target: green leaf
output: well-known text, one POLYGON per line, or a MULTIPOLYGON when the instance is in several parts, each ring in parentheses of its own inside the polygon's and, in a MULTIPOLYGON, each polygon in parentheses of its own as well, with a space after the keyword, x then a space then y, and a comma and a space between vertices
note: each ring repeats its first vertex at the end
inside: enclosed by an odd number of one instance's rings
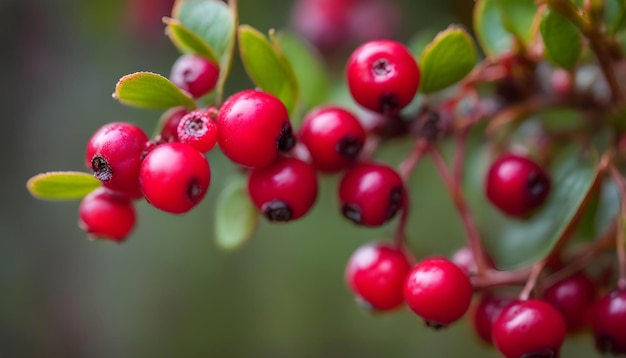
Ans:
POLYGON ((113 97, 124 104, 142 108, 159 109, 165 109, 178 106, 182 106, 192 110, 197 108, 193 99, 187 94, 166 78, 158 74, 147 72, 139 72, 123 76, 117 83, 113 97))
POLYGON ((626 24, 626 0, 606 0, 604 8, 604 20, 606 24, 609 33, 614 34, 620 30, 623 29, 626 24))
MULTIPOLYGON (((551 251, 564 231, 568 229, 570 224, 588 198, 591 191, 599 176, 597 168, 597 161, 588 157, 584 157, 579 154, 576 147, 572 146, 563 151, 555 161, 550 174, 553 184, 550 195, 545 204, 526 220, 507 217, 485 201, 484 195, 480 195, 474 211, 477 217, 479 227, 483 235, 483 239, 499 269, 512 269, 529 265, 546 257, 551 251)), ((486 171, 487 163, 483 160, 482 173, 482 179, 486 171)), ((475 195, 474 200, 479 197, 475 195)))
POLYGON ((101 182, 91 174, 80 172, 64 171, 66 172, 59 171, 57 172, 49 172, 36 175, 29 179, 26 186, 31 195, 38 199, 47 200, 61 200, 80 199, 95 189, 101 186, 101 182))
POLYGON ((280 46, 286 58, 292 66, 297 82, 297 87, 300 91, 301 99, 308 109, 321 104, 327 100, 331 85, 330 79, 319 53, 309 46, 301 39, 295 35, 290 33, 281 33, 277 38, 280 46))
POLYGON ((582 37, 577 27, 566 18, 557 12, 549 9, 544 12, 540 25, 540 31, 542 35, 548 60, 556 66, 568 69, 573 68, 577 63, 582 51, 582 37))
POLYGON ((206 58, 215 63, 220 63, 212 48, 197 35, 181 24, 178 20, 166 17, 163 21, 167 25, 166 30, 167 35, 180 52, 195 54, 206 58))
POLYGON ((479 43, 485 54, 490 55, 511 51, 513 47, 513 43, 512 38, 508 32, 503 26, 501 17, 495 0, 479 0, 475 2, 473 18, 474 29, 479 43))
POLYGON ((251 201, 248 194, 246 180, 242 176, 238 176, 233 180, 229 181, 229 183, 222 191, 217 200, 215 225, 216 241, 219 247, 226 250, 231 250, 237 248, 250 238, 254 234, 258 221, 259 216, 255 206, 251 201))
POLYGON ((527 45, 533 40, 533 24, 535 16, 537 12, 537 7, 535 4, 535 0, 495 0, 505 29, 506 29, 524 44, 527 45))
POLYGON ((549 107, 538 112, 537 114, 542 126, 543 130, 549 133, 553 133, 574 132, 580 130, 584 127, 587 122, 582 113, 578 110, 566 107, 549 107))
POLYGON ((419 61, 421 71, 420 92, 425 93, 430 93, 440 90, 456 83, 465 77, 475 66, 477 59, 476 49, 473 41, 467 32, 462 28, 455 26, 450 26, 449 28, 439 33, 424 50, 419 61))
POLYGON ((239 51, 245 70, 252 81, 257 87, 278 97, 285 105, 289 113, 292 113, 297 104, 298 98, 298 90, 297 83, 294 72, 290 64, 280 49, 275 43, 271 43, 264 35, 255 29, 247 25, 243 25, 239 27, 238 35, 239 41, 239 51))

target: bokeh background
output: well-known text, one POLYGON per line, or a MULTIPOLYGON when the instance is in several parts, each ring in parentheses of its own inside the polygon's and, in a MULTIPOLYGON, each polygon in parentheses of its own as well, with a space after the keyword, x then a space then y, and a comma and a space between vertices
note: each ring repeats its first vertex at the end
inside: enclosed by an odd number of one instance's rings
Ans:
MULTIPOLYGON (((150 131, 160 113, 124 107, 111 98, 117 78, 142 69, 166 74, 178 54, 163 33, 159 17, 168 13, 168 0, 0 0, 0 100, 2 117, 0 188, 0 357, 362 357, 498 357, 498 353, 476 340, 467 319, 440 332, 430 330, 406 308, 388 315, 373 315, 357 307, 344 282, 343 271, 349 255, 363 243, 390 237, 392 224, 376 230, 357 228, 339 216, 335 196, 336 177, 322 178, 321 196, 313 211, 300 222, 284 225, 261 224, 254 238, 237 252, 219 251, 213 240, 213 206, 231 168, 216 150, 208 156, 213 170, 212 188, 202 204, 186 216, 162 214, 145 203, 138 205, 139 226, 125 244, 89 241, 76 225, 78 202, 43 202, 29 196, 24 182, 35 173, 53 170, 84 170, 84 147, 90 135, 100 126, 110 121, 130 121, 150 131)), ((409 228, 410 241, 419 257, 437 252, 448 255, 463 243, 463 233, 446 194, 426 160, 411 181, 414 205, 409 228)), ((452 22, 468 24, 472 2, 467 0, 405 1, 396 3, 401 9, 394 38, 406 40, 423 29, 441 30, 452 22)), ((290 27, 291 0, 240 0, 240 20, 263 30, 290 27)), ((562 357, 595 357, 589 336, 568 339, 562 357)), ((378 157, 396 165, 411 143, 403 142, 382 150, 378 157)), ((237 62, 227 88, 229 93, 251 86, 237 62)), ((337 69, 345 53, 340 52, 333 57, 337 69)))

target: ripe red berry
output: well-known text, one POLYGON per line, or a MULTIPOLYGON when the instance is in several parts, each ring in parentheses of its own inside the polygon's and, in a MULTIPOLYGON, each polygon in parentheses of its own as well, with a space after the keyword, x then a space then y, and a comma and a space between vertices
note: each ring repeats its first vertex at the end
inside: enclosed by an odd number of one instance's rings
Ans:
POLYGON ((295 139, 289 119, 287 110, 281 101, 271 94, 254 90, 245 90, 235 94, 228 98, 219 111, 216 122, 218 127, 218 143, 224 154, 235 163, 249 167, 262 167, 268 165, 277 158, 279 151, 289 151, 295 144, 295 139))
POLYGON ((581 329, 589 323, 590 314, 590 309, 595 299, 597 288, 593 281, 583 273, 581 272, 564 279, 545 289, 542 295, 543 299, 552 305, 561 312, 566 323, 569 332, 573 332, 581 329))
POLYGON ((170 75, 170 79, 175 85, 191 94, 195 98, 199 98, 213 90, 217 83, 219 76, 219 66, 215 63, 203 57, 192 54, 186 54, 179 57, 175 62, 172 67, 170 75))
POLYGON ((506 154, 497 159, 491 166, 488 171, 485 184, 485 192, 490 202, 506 214, 516 217, 523 217, 544 203, 548 196, 551 186, 550 178, 540 166, 531 160, 522 156, 511 154, 506 154))
POLYGON ((179 214, 187 212, 202 200, 210 184, 210 168, 205 156, 192 147, 183 143, 174 142, 158 145, 147 154, 143 161, 140 172, 141 188, 147 201, 160 210, 172 213, 179 214))
POLYGON ((424 260, 414 266, 407 276, 404 287, 404 299, 412 310, 418 315, 423 318, 428 325, 435 328, 440 328, 448 325, 460 319, 468 309, 471 302, 473 290, 468 277, 460 268, 446 258, 440 257, 432 257, 424 260))
POLYGON ((133 204, 128 198, 119 193, 100 187, 83 198, 79 207, 79 226, 93 238, 102 238, 109 239, 120 242, 124 240, 134 227, 136 218, 135 211, 133 204))
POLYGON ((311 165, 294 158, 282 157, 268 166, 251 170, 248 182, 248 188, 250 196, 255 205, 260 209, 269 221, 288 221, 297 219, 305 215, 313 205, 317 197, 318 189, 317 176, 311 165))
POLYGON ((141 198, 141 192, 139 182, 139 171, 144 148, 148 138, 142 129, 132 124, 116 122, 107 124, 96 131, 88 142, 86 150, 86 166, 91 169, 96 177, 109 189, 120 192, 131 198, 141 198))
POLYGON ((392 245, 381 243, 369 243, 356 250, 350 258, 346 270, 346 280, 350 288, 360 300, 377 310, 391 310, 402 304, 404 300, 403 293, 405 279, 411 267, 406 257, 402 251, 392 245))
POLYGON ((419 86, 420 78, 419 68, 413 56, 405 46, 398 42, 386 40, 368 42, 358 47, 349 58, 347 65, 347 78, 349 89, 355 101, 364 107, 376 112, 391 114, 395 113, 410 103, 415 95, 419 86))
POLYGON ((492 331, 493 343, 504 356, 508 358, 535 357, 558 357, 560 349, 566 334, 566 327, 564 319, 556 309, 546 302, 535 299, 524 301, 515 301, 507 306, 493 324, 492 331))
POLYGON ((310 112, 305 118, 298 138, 305 144, 309 151, 314 165, 320 170, 327 172, 336 172, 343 169, 358 156, 364 144, 366 134, 358 119, 351 113, 344 109, 337 107, 323 107, 310 112))
POLYGON ((180 121, 188 112, 186 108, 182 107, 175 107, 170 109, 163 113, 161 117, 162 125, 159 139, 163 142, 174 142, 178 141, 178 134, 177 132, 180 121))
POLYGON ((508 297, 495 294, 491 292, 484 292, 481 296, 473 312, 473 323, 474 329, 480 338, 487 343, 492 343, 492 328, 495 321, 499 316, 504 308, 514 300, 508 297))
POLYGON ((405 197, 405 191, 402 180, 397 172, 386 164, 370 163, 359 163, 349 169, 342 178, 339 185, 339 195, 342 213, 347 218, 358 224, 366 226, 380 226, 395 216, 404 203, 405 197))
POLYGON ((217 141, 217 126, 213 119, 217 115, 217 110, 214 108, 210 108, 206 110, 196 110, 189 113, 182 117, 177 128, 177 135, 180 142, 183 143, 188 144, 197 150, 203 153, 209 152, 215 145, 217 141))
POLYGON ((601 352, 615 355, 626 354, 626 290, 615 290, 597 301, 592 308, 592 325, 597 349, 601 352))

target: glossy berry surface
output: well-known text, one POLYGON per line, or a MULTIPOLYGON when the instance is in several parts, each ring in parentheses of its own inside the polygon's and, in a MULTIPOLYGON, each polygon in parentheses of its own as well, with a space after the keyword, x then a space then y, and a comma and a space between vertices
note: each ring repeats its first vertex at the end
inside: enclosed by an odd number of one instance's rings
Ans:
POLYGON ((405 279, 411 267, 403 252, 390 244, 373 243, 362 246, 356 250, 350 258, 345 273, 348 285, 358 298, 372 308, 381 311, 394 309, 404 302, 403 293, 405 279))
POLYGON ((597 349, 603 353, 607 353, 616 355, 621 354, 626 354, 626 290, 615 290, 600 299, 594 304, 592 314, 592 326, 597 349))
POLYGON ((468 277, 460 268, 446 258, 440 257, 431 257, 423 260, 413 267, 407 277, 404 287, 404 298, 411 310, 424 319, 429 326, 439 328, 446 326, 460 319, 466 312, 470 306, 473 290, 468 277))
POLYGON ((493 324, 505 307, 513 301, 513 299, 506 296, 499 295, 491 292, 484 292, 481 296, 476 306, 473 311, 472 322, 475 331, 482 340, 487 343, 492 343, 492 330, 493 324))
POLYGON ((131 198, 141 198, 141 192, 139 182, 139 172, 145 144, 148 142, 148 138, 142 129, 129 123, 113 122, 102 127, 95 132, 88 142, 86 150, 86 166, 92 170, 95 177, 99 179, 105 187, 122 193, 131 198))
POLYGON ((590 309, 595 299, 597 289, 595 283, 587 276, 583 273, 578 273, 564 279, 545 289, 541 297, 560 311, 564 318, 569 332, 573 332, 581 329, 585 327, 589 321, 590 315, 590 309))
POLYGON ((347 63, 347 79, 350 92, 357 103, 370 110, 381 113, 394 114, 411 102, 416 93, 419 86, 420 78, 419 68, 413 56, 405 46, 395 41, 383 40, 368 42, 358 47, 351 55, 347 63))
POLYGON ((285 157, 281 157, 269 166, 255 169, 251 171, 248 182, 248 191, 253 202, 269 221, 288 221, 297 219, 305 215, 311 208, 316 201, 318 190, 318 185, 316 173, 312 166, 298 159, 285 157))
POLYGON ((550 179, 546 172, 537 164, 531 160, 522 156, 510 154, 506 154, 497 159, 491 166, 488 171, 485 183, 485 189, 486 195, 490 202, 504 213, 511 216, 518 217, 524 217, 544 203, 548 196, 551 188, 551 184, 550 179))
POLYGON ((493 343, 504 356, 508 358, 535 357, 558 357, 560 349, 566 334, 566 326, 563 317, 552 305, 540 300, 533 299, 525 301, 515 301, 507 306, 493 324, 492 331, 493 343))
POLYGON ((141 188, 147 201, 155 207, 161 210, 172 213, 179 214, 187 212, 200 202, 205 195, 210 183, 211 174, 209 165, 203 154, 187 144, 174 142, 158 145, 147 154, 143 161, 140 172, 141 188))
POLYGON ((191 54, 187 54, 179 57, 175 62, 172 67, 170 75, 170 79, 175 85, 191 94, 195 98, 199 98, 213 90, 217 83, 219 76, 219 69, 218 65, 203 57, 191 54))
POLYGON ((229 159, 238 164, 249 167, 262 167, 270 164, 277 158, 280 151, 287 151, 293 148, 295 141, 287 110, 281 101, 271 94, 254 90, 244 90, 229 97, 220 109, 216 121, 218 128, 218 143, 222 151, 229 159))
POLYGON ((347 110, 337 107, 322 107, 311 112, 305 117, 298 137, 307 147, 311 156, 313 163, 319 170, 327 172, 338 172, 355 160, 363 147, 366 135, 364 130, 357 118, 347 110))
POLYGON ((135 224, 136 218, 135 210, 132 202, 124 196, 118 193, 110 191, 105 188, 101 187, 96 189, 82 199, 79 209, 79 226, 91 236, 89 237, 109 239, 116 241, 123 241, 133 229, 135 224))
POLYGON ((181 118, 177 128, 177 137, 180 142, 191 146, 202 153, 207 153, 214 147, 217 141, 217 126, 212 118, 217 114, 217 110, 214 107, 207 110, 195 110, 185 115, 181 118))
POLYGON ((402 180, 397 172, 386 164, 372 163, 359 163, 348 169, 342 178, 339 185, 339 196, 342 213, 345 217, 358 224, 366 226, 380 226, 395 216, 404 203, 405 197, 405 191, 402 180))
POLYGON ((163 124, 160 133, 160 139, 164 142, 178 141, 178 126, 181 119, 189 112, 183 107, 175 107, 166 111, 162 116, 161 120, 163 124))

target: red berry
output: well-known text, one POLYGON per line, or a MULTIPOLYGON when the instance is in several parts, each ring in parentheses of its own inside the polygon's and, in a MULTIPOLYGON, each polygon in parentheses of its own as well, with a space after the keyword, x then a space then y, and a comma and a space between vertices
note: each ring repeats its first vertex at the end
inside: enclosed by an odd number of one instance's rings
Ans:
POLYGON ((424 319, 429 326, 439 328, 446 326, 460 319, 468 309, 471 302, 473 290, 468 277, 460 268, 446 258, 440 257, 433 257, 426 259, 415 265, 409 273, 404 286, 404 298, 411 309, 418 315, 424 319))
POLYGON ((186 108, 182 107, 176 107, 168 109, 161 117, 161 120, 163 124, 161 128, 160 135, 160 139, 164 142, 174 142, 178 141, 178 134, 177 132, 180 121, 188 112, 186 108))
POLYGON ((116 241, 123 241, 132 230, 135 224, 136 217, 134 206, 130 200, 117 192, 113 192, 105 188, 101 187, 93 191, 82 199, 79 209, 79 226, 93 238, 104 238, 116 241))
POLYGON ((254 90, 245 90, 235 94, 228 98, 219 111, 216 122, 218 127, 218 143, 224 154, 235 163, 249 167, 262 167, 268 165, 277 158, 279 151, 289 151, 295 144, 295 139, 289 119, 287 110, 281 101, 271 94, 254 90))
POLYGON ((597 288, 593 281, 587 276, 581 272, 564 279, 545 289, 542 296, 544 300, 552 305, 561 312, 566 323, 568 330, 572 332, 582 329, 589 321, 589 309, 592 305, 595 299, 597 288))
POLYGON ((487 343, 492 343, 492 328, 495 321, 499 316, 504 308, 513 301, 512 299, 504 296, 500 296, 490 292, 484 292, 481 296, 473 313, 473 325, 476 332, 483 341, 487 343))
POLYGON ((145 145, 149 139, 142 129, 132 124, 116 122, 107 124, 96 131, 88 142, 86 150, 86 166, 91 169, 96 177, 109 189, 120 192, 131 198, 141 198, 141 192, 139 182, 139 171, 145 145))
POLYGON ((413 56, 405 46, 395 41, 382 40, 368 42, 357 48, 350 57, 347 64, 347 79, 350 91, 355 101, 364 107, 376 112, 392 114, 397 112, 411 102, 416 93, 419 86, 420 76, 419 68, 413 56))
POLYGON ((386 164, 370 163, 359 163, 348 170, 341 180, 339 187, 339 196, 343 215, 357 224, 368 226, 380 226, 392 218, 403 205, 405 198, 405 192, 402 180, 397 172, 386 164))
POLYGON ((141 188, 147 201, 160 210, 172 213, 179 214, 187 212, 202 200, 209 186, 210 180, 210 168, 205 156, 192 147, 182 143, 173 142, 158 145, 147 154, 143 161, 140 172, 141 188))
POLYGON ((595 303, 592 309, 592 325, 597 348, 600 352, 617 355, 620 354, 626 354, 626 290, 615 290, 609 294, 603 297, 595 303))
POLYGON ((350 162, 354 161, 360 152, 365 142, 365 131, 356 117, 351 113, 341 108, 335 107, 323 107, 315 110, 309 113, 305 118, 301 128, 299 138, 307 147, 312 158, 314 164, 318 169, 328 172, 336 172, 345 168, 350 162))
POLYGON ((298 159, 285 157, 281 157, 269 166, 254 169, 250 174, 248 182, 248 188, 250 196, 255 205, 260 209, 269 221, 288 221, 297 219, 305 215, 313 205, 317 197, 318 188, 317 177, 312 166, 298 159))
POLYGON ((179 57, 175 62, 172 67, 170 75, 170 79, 175 85, 191 94, 195 98, 199 98, 213 90, 217 83, 219 76, 219 66, 215 63, 201 56, 191 54, 187 54, 179 57))
POLYGON ((551 186, 550 179, 546 173, 539 165, 527 158, 522 156, 511 154, 506 154, 497 159, 491 166, 487 174, 485 188, 486 194, 491 203, 497 207, 503 212, 511 216, 518 217, 523 217, 544 203, 548 196, 551 186))
POLYGON ((395 247, 388 244, 378 243, 373 243, 362 246, 354 252, 349 261, 346 270, 346 279, 349 286, 359 299, 363 301, 376 310, 391 310, 401 305, 404 300, 403 291, 405 279, 411 267, 404 253, 395 247))
POLYGON ((207 110, 196 110, 189 113, 182 117, 177 128, 177 135, 181 143, 189 144, 197 150, 203 153, 209 152, 215 145, 217 141, 217 126, 212 118, 217 114, 217 110, 214 108, 210 108, 207 110))
POLYGON ((535 299, 524 301, 515 301, 506 307, 494 323, 492 329, 492 336, 493 342, 500 352, 507 358, 536 357, 558 357, 560 349, 566 334, 566 327, 564 319, 556 309, 546 302, 535 299))

